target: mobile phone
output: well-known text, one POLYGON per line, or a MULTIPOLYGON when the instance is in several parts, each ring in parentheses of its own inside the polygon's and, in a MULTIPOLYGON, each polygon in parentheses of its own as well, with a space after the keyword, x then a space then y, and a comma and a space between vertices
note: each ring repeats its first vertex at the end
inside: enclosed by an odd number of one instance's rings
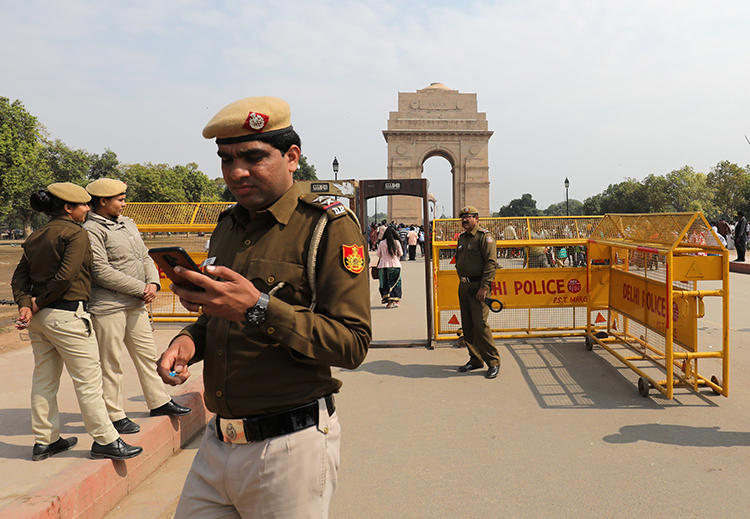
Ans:
POLYGON ((186 280, 175 271, 174 267, 179 266, 185 269, 204 274, 189 255, 182 247, 173 246, 171 247, 162 247, 149 249, 148 253, 159 267, 170 279, 177 286, 188 289, 198 291, 204 291, 204 289, 186 280))

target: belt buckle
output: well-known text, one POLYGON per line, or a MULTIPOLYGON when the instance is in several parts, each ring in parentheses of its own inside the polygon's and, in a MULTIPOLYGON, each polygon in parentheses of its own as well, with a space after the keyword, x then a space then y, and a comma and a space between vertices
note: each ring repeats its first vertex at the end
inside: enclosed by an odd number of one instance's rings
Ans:
POLYGON ((242 444, 248 443, 245 434, 244 422, 243 419, 229 419, 219 418, 219 427, 222 434, 222 440, 227 443, 242 444))

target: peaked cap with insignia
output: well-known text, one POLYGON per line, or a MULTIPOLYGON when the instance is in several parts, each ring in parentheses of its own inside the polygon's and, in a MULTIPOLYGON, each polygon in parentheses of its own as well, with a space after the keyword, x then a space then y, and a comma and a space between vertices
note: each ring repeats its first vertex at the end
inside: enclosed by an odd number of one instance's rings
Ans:
POLYGON ((290 108, 287 102, 279 98, 267 96, 263 97, 250 97, 236 101, 222 108, 208 123, 203 130, 202 135, 208 139, 215 138, 217 144, 227 144, 255 140, 261 137, 279 134, 292 129, 290 108))

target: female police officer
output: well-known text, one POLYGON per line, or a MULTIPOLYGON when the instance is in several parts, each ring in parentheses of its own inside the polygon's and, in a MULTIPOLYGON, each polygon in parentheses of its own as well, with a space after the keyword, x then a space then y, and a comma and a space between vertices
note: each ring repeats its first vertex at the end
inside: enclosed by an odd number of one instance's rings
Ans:
POLYGON ((91 198, 82 187, 66 182, 50 184, 47 189, 32 193, 30 201, 33 209, 47 214, 52 218, 47 224, 30 235, 23 245, 24 252, 11 280, 14 298, 19 307, 18 327, 28 325, 35 362, 31 392, 32 426, 35 442, 32 459, 37 461, 72 448, 77 442, 77 438, 61 438, 59 433, 60 423, 56 397, 63 365, 65 365, 72 379, 86 429, 95 440, 91 448, 91 457, 96 458, 127 459, 139 455, 143 448, 129 445, 122 441, 108 418, 102 394, 102 381, 97 344, 86 308, 90 292, 90 273, 91 255, 88 236, 81 226, 89 210, 87 203, 91 198))
POLYGON ((127 185, 118 179, 100 178, 85 188, 92 197, 92 208, 84 224, 91 242, 93 287, 89 309, 98 341, 103 377, 103 393, 110 419, 120 434, 137 433, 141 428, 127 417, 123 408, 121 355, 124 344, 133 361, 151 415, 182 415, 191 412, 190 408, 180 406, 171 399, 156 371, 157 356, 148 314, 145 304, 153 301, 159 288, 159 275, 136 226, 132 219, 122 216, 125 203, 127 185))

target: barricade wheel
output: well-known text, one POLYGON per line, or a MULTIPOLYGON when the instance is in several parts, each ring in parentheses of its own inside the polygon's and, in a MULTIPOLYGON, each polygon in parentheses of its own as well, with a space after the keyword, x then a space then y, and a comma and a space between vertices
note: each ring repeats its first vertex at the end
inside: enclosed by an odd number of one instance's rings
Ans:
MULTIPOLYGON (((715 384, 721 386, 719 379, 714 375, 712 375, 710 380, 715 384)), ((716 395, 720 395, 721 393, 722 392, 718 391, 712 387, 712 390, 716 395)))
POLYGON ((643 397, 648 397, 650 388, 650 384, 648 380, 644 377, 640 377, 638 380, 638 388, 639 394, 643 397))
POLYGON ((584 340, 585 340, 585 344, 586 350, 591 351, 593 348, 593 342, 591 338, 587 335, 584 340))

